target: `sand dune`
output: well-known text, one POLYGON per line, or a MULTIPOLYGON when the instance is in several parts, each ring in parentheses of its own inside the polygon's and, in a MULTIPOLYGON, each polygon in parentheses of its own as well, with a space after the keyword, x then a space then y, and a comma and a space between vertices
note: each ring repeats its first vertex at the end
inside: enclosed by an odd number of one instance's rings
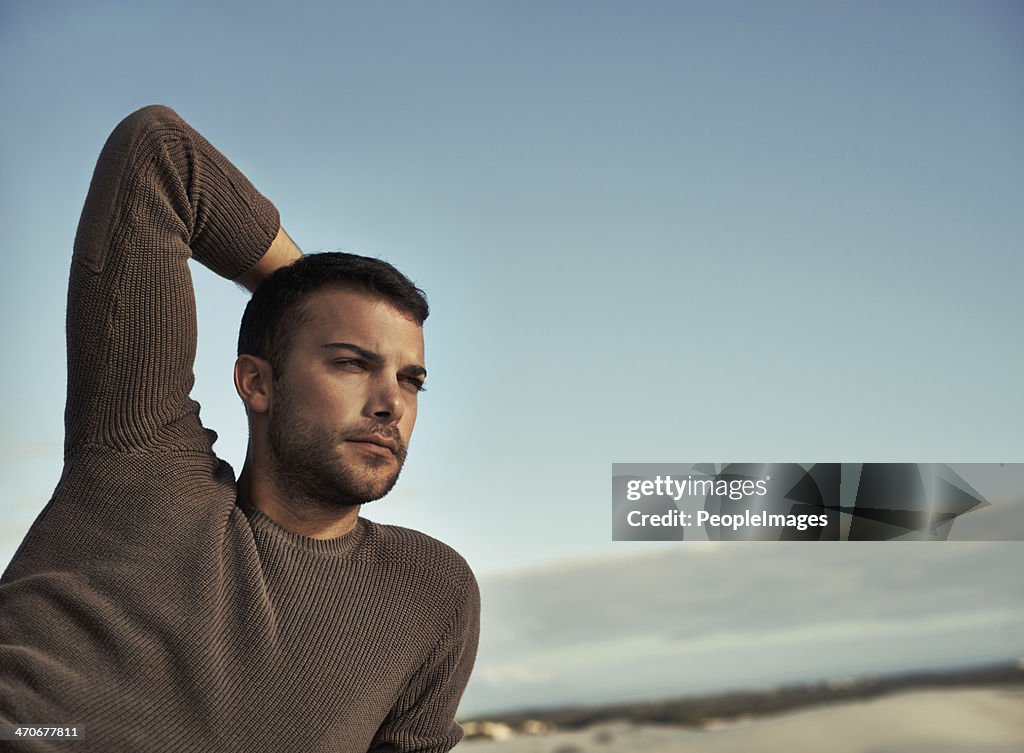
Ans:
POLYGON ((504 742, 468 740, 457 748, 468 753, 890 753, 1017 753, 1024 751, 1024 688, 992 688, 914 691, 863 701, 803 710, 777 716, 713 724, 699 731, 678 727, 620 722, 599 724, 583 730, 522 737, 504 742))

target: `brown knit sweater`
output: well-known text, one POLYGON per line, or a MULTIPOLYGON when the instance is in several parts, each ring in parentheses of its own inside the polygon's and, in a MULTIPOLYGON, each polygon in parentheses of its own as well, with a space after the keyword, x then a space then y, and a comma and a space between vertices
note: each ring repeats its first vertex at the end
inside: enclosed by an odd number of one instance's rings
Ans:
POLYGON ((68 388, 64 474, 0 582, 0 723, 84 725, 84 736, 75 741, 0 742, 12 750, 139 751, 352 752, 449 751, 462 737, 453 716, 475 660, 480 600, 472 572, 456 551, 422 533, 362 520, 344 537, 319 541, 286 531, 239 498, 233 472, 211 449, 216 434, 201 427, 198 404, 189 399, 196 342, 195 304, 187 261, 191 256, 226 278, 236 279, 262 257, 280 227, 277 212, 228 161, 172 111, 155 105, 132 114, 115 129, 100 156, 76 237, 67 311, 68 388))

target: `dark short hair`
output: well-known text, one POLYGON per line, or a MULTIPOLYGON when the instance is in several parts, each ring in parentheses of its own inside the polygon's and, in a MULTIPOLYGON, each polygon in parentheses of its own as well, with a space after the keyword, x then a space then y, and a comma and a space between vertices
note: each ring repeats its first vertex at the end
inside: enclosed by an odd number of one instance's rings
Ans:
POLYGON ((304 302, 311 294, 326 289, 341 289, 363 292, 387 302, 422 326, 430 311, 424 292, 391 264, 375 258, 340 252, 308 254, 289 265, 276 270, 260 283, 246 306, 241 322, 238 341, 238 355, 249 354, 269 360, 277 378, 282 373, 290 345, 298 329, 306 319, 303 307, 304 302))

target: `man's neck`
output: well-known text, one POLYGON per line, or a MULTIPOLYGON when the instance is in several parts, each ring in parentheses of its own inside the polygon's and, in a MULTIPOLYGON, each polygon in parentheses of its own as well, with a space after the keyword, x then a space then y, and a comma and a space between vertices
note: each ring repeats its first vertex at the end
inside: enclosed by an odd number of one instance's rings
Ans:
POLYGON ((294 533, 316 539, 326 540, 344 536, 356 526, 360 506, 356 505, 340 511, 334 510, 327 511, 291 500, 266 474, 254 472, 251 457, 247 456, 237 482, 239 495, 245 499, 253 506, 284 529, 294 533))

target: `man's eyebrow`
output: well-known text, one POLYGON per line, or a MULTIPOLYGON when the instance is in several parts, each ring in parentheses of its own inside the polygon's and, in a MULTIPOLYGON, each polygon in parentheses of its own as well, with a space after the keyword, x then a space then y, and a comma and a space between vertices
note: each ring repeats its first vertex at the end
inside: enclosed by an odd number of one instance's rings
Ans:
MULTIPOLYGON (((333 342, 324 344, 320 347, 327 349, 342 349, 351 351, 365 360, 377 365, 382 364, 385 359, 380 354, 364 349, 357 345, 350 343, 333 342)), ((402 371, 411 376, 421 377, 425 378, 427 374, 427 370, 421 364, 413 364, 403 367, 402 371)))
POLYGON ((323 348, 332 349, 345 349, 351 351, 368 361, 375 363, 381 363, 385 360, 381 355, 363 348, 351 343, 332 342, 322 345, 323 348))

